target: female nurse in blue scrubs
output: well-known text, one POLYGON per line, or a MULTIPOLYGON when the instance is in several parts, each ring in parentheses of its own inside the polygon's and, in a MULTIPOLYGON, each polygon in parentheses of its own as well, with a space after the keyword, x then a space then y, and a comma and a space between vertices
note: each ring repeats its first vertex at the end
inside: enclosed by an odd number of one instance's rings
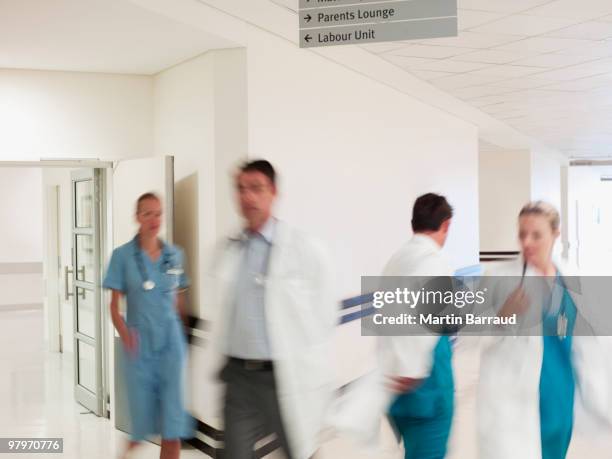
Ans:
POLYGON ((114 250, 103 285, 112 290, 111 313, 113 323, 121 339, 126 354, 124 371, 126 382, 131 423, 131 439, 124 458, 128 457, 140 442, 153 435, 162 435, 160 459, 177 459, 180 453, 181 439, 192 437, 192 420, 184 408, 183 390, 186 359, 186 342, 181 319, 184 295, 188 282, 183 270, 183 254, 180 249, 165 243, 158 238, 162 213, 161 200, 155 195, 147 192, 138 199, 136 209, 136 218, 140 226, 138 233, 131 241, 114 250), (127 311, 125 319, 119 312, 119 302, 124 295, 127 301, 127 311))

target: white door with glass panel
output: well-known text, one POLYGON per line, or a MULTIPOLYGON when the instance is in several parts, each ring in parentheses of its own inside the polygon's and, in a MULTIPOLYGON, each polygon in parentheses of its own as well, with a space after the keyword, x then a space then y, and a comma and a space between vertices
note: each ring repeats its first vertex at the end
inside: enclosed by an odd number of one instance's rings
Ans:
POLYGON ((101 280, 100 226, 101 214, 100 208, 101 178, 101 169, 84 169, 71 172, 72 204, 72 269, 65 268, 66 300, 72 297, 73 309, 75 400, 100 417, 104 411, 104 399, 102 347, 101 280))

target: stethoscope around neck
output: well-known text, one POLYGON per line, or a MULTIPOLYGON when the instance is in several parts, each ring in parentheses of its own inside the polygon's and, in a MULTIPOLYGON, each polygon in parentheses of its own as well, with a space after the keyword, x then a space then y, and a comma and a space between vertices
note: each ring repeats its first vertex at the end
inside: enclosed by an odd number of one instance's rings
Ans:
MULTIPOLYGON (((156 286, 155 282, 149 277, 146 268, 143 257, 142 248, 141 248, 138 235, 136 235, 134 239, 135 247, 134 256, 142 282, 142 288, 146 291, 152 291, 156 286)), ((161 262, 162 270, 167 270, 170 265, 170 255, 166 249, 166 245, 163 241, 159 240, 161 247, 161 254, 162 258, 161 262)))

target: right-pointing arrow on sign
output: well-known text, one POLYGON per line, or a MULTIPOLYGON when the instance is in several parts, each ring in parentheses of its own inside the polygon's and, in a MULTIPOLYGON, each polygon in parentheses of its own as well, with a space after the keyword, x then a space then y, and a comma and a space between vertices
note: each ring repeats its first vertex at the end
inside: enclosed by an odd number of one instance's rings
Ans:
POLYGON ((312 17, 309 13, 308 15, 303 18, 305 19, 307 23, 311 21, 312 17))

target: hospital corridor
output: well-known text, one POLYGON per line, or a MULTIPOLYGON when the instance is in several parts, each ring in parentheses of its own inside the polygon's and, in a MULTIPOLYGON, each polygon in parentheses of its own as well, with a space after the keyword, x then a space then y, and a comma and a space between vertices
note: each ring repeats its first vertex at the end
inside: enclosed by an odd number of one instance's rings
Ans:
POLYGON ((612 0, 0 0, 0 458, 159 459, 609 459, 612 455, 612 84, 612 0))

